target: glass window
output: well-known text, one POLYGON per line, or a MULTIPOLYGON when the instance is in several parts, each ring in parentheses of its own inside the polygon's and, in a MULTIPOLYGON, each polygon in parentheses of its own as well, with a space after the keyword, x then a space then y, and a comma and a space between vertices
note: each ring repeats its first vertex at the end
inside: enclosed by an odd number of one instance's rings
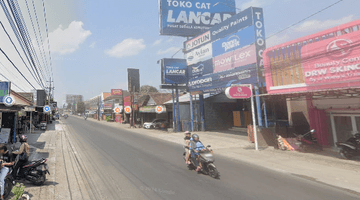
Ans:
POLYGON ((358 131, 360 134, 360 116, 356 116, 355 119, 357 129, 357 133, 358 131))
POLYGON ((352 137, 353 133, 351 118, 350 116, 334 116, 335 130, 336 128, 337 141, 340 142, 344 142, 351 137, 352 137))

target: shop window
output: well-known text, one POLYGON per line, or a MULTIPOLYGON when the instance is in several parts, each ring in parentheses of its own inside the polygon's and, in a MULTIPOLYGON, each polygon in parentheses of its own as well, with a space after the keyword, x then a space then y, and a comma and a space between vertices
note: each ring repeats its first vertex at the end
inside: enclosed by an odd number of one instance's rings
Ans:
POLYGON ((357 132, 360 132, 360 116, 356 116, 355 119, 356 126, 357 128, 357 132))
POLYGON ((352 137, 353 133, 351 117, 349 116, 334 116, 335 130, 336 130, 337 140, 339 142, 343 142, 347 140, 348 138, 352 137))

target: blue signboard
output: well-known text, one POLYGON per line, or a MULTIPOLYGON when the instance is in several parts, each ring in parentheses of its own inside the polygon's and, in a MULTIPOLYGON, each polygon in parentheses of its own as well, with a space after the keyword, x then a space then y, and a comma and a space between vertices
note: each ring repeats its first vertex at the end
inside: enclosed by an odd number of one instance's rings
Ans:
POLYGON ((10 92, 10 83, 8 82, 0 82, 0 103, 3 103, 4 101, 4 96, 7 96, 10 92))
POLYGON ((255 43, 256 47, 257 61, 257 65, 259 82, 264 82, 263 63, 263 55, 262 57, 263 52, 266 48, 265 30, 264 26, 263 9, 261 8, 253 8, 253 12, 254 14, 253 18, 254 22, 253 22, 256 34, 255 33, 255 38, 256 42, 255 43))
POLYGON ((226 20, 232 16, 236 14, 235 0, 199 0, 191 1, 169 0, 159 0, 160 4, 160 35, 167 35, 189 37, 195 36, 208 30, 215 25, 220 23, 226 20))
POLYGON ((193 65, 188 66, 188 72, 189 78, 193 78, 208 74, 213 73, 213 63, 212 59, 208 59, 210 60, 203 61, 193 65))
POLYGON ((257 83, 257 73, 256 64, 248 65, 217 73, 205 75, 201 77, 190 79, 189 83, 189 91, 197 91, 201 90, 205 92, 215 91, 218 90, 222 90, 227 87, 231 86, 233 84, 252 84, 257 83))
POLYGON ((186 59, 163 59, 162 62, 162 84, 183 84, 187 83, 188 78, 187 73, 187 66, 186 59))
POLYGON ((250 26, 246 28, 224 38, 218 40, 212 43, 213 57, 215 57, 232 51, 243 47, 255 43, 255 31, 253 26, 250 26))

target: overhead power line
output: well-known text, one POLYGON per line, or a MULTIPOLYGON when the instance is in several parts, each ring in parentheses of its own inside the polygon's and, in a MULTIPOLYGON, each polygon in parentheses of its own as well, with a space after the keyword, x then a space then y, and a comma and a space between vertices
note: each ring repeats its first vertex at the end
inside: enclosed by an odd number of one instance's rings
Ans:
POLYGON ((51 73, 52 80, 54 81, 53 71, 52 64, 51 52, 49 38, 48 28, 47 21, 46 12, 44 0, 42 0, 43 8, 44 17, 46 30, 47 36, 48 50, 50 63, 51 73))
POLYGON ((8 60, 13 66, 21 75, 32 87, 36 90, 36 89, 29 81, 24 75, 16 66, 12 61, 2 49, 0 47, 0 50, 5 56, 8 60))
POLYGON ((345 0, 340 0, 336 2, 316 12, 293 24, 292 24, 289 26, 283 29, 268 37, 265 39, 268 39, 276 35, 281 33, 290 28, 301 23, 302 22, 303 22, 308 19, 326 10, 334 6, 343 1, 345 0))

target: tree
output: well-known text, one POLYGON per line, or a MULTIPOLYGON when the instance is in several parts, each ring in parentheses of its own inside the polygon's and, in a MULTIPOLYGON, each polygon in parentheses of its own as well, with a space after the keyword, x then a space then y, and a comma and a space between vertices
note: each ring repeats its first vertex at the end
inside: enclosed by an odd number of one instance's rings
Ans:
POLYGON ((66 109, 69 110, 71 109, 72 105, 71 104, 67 104, 67 105, 66 109))
POLYGON ((140 87, 140 93, 143 94, 147 94, 153 92, 158 92, 157 88, 154 87, 149 85, 144 85, 140 87))
POLYGON ((79 113, 84 113, 85 111, 85 103, 83 102, 78 102, 77 104, 77 108, 76 112, 79 113))

